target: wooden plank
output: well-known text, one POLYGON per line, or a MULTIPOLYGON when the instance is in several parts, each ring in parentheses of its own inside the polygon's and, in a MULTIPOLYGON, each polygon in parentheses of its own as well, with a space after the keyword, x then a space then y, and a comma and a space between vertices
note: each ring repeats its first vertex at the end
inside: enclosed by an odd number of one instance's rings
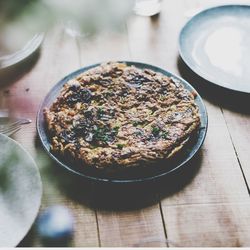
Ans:
MULTIPOLYGON (((40 103, 54 84, 70 72, 79 68, 79 58, 76 40, 64 33, 62 27, 56 27, 46 36, 39 60, 32 70, 23 76, 13 84, 5 87, 2 91, 5 101, 7 107, 14 111, 15 115, 31 118, 33 120, 32 124, 26 126, 13 137, 30 151, 38 164, 41 173, 43 184, 43 196, 41 212, 48 206, 60 204, 70 208, 75 218, 75 233, 72 246, 98 246, 99 242, 98 237, 97 225, 95 212, 84 203, 73 199, 67 194, 63 185, 65 180, 72 181, 71 186, 74 186, 74 181, 67 172, 65 176, 61 175, 62 170, 54 164, 43 152, 37 138, 35 125, 36 115, 40 103), (6 89, 9 92, 6 94, 6 89)), ((42 244, 36 235, 28 235, 27 239, 24 244, 36 246, 42 246, 42 244)))
POLYGON ((162 201, 162 207, 168 236, 169 244, 177 244, 180 246, 234 246, 238 245, 245 246, 250 244, 248 237, 239 237, 239 231, 243 230, 245 236, 250 233, 250 227, 244 222, 248 220, 250 213, 250 209, 249 196, 231 143, 223 116, 218 108, 206 102, 210 117, 208 133, 206 140, 201 152, 201 166, 196 176, 185 188, 181 190, 175 195, 167 198, 162 201), (245 212, 238 214, 241 210, 245 212))
POLYGON ((249 167, 250 157, 249 151, 250 143, 250 116, 248 108, 249 106, 249 96, 243 97, 235 95, 234 99, 227 100, 224 101, 229 102, 233 100, 233 104, 234 105, 230 104, 231 108, 227 107, 223 108, 224 115, 230 134, 239 162, 241 166, 247 182, 249 188, 250 182, 250 171, 249 167))
POLYGON ((94 35, 91 37, 87 37, 82 39, 78 39, 78 43, 80 48, 81 62, 81 66, 85 66, 102 62, 109 61, 114 61, 127 60, 130 58, 128 45, 126 40, 127 38, 123 35, 125 31, 125 26, 119 33, 108 31, 104 31, 99 34, 94 35))
MULTIPOLYGON (((201 152, 192 164, 197 165, 198 169, 195 178, 191 179, 183 189, 179 189, 174 195, 170 195, 161 202, 169 246, 228 246, 247 245, 249 242, 247 235, 250 229, 245 222, 249 217, 249 197, 227 128, 223 115, 220 108, 206 101, 209 117, 209 126, 207 138, 201 152), (239 237, 239 232, 243 232, 244 237, 239 237), (241 215, 238 211, 242 211, 241 215)), ((183 24, 188 20, 187 11, 194 9, 200 9, 205 7, 212 3, 208 1, 172 1, 174 2, 165 1, 163 5, 163 9, 157 21, 143 17, 136 17, 128 24, 130 48, 133 57, 137 60, 144 61, 161 66, 172 72, 179 74, 177 63, 178 53, 178 34, 183 24)), ((175 180, 171 180, 174 185, 175 180)), ((170 187, 166 185, 165 188, 170 187)))
POLYGON ((206 139, 199 156, 197 160, 199 160, 200 168, 196 176, 187 187, 186 187, 179 193, 167 200, 167 205, 172 204, 192 204, 201 203, 201 204, 237 202, 244 202, 249 200, 247 189, 244 183, 244 180, 239 167, 229 135, 225 121, 219 108, 206 101, 206 105, 209 116, 209 125, 206 139))
POLYGON ((159 208, 158 204, 153 206, 142 209, 130 211, 98 211, 98 221, 100 232, 101 245, 104 247, 134 247, 138 246, 143 247, 143 246, 147 247, 152 241, 153 246, 156 247, 166 246, 162 223, 159 212, 159 208))
MULTIPOLYGON (((97 213, 100 241, 100 245, 106 247, 121 247, 134 246, 138 244, 141 246, 146 245, 145 241, 153 239, 158 241, 154 244, 157 246, 166 246, 164 232, 159 205, 157 204, 145 209, 135 208, 131 210, 119 211, 124 208, 124 204, 120 206, 120 210, 117 211, 118 202, 115 197, 113 201, 114 206, 111 205, 112 194, 106 196, 108 196, 107 200, 104 199, 103 203, 110 203, 109 209, 98 206, 97 213)), ((119 60, 127 60, 131 59, 127 41, 127 33, 125 27, 122 33, 117 33, 107 32, 97 35, 91 40, 87 40, 79 41, 81 52, 81 61, 83 66, 102 61, 119 60)), ((115 195, 124 197, 124 199, 131 195, 129 192, 123 195, 117 191, 115 195)), ((111 192, 120 188, 115 186, 111 188, 108 188, 111 192)), ((137 199, 136 203, 140 203, 137 199)))
MULTIPOLYGON (((75 200, 65 192, 65 185, 59 180, 67 180, 68 175, 61 176, 51 163, 40 165, 44 186, 44 194, 42 210, 48 205, 63 204, 72 209, 76 222, 76 231, 72 246, 147 246, 149 241, 153 241, 152 246, 165 246, 165 237, 161 214, 161 209, 164 219, 169 246, 249 246, 249 197, 238 161, 240 162, 248 182, 250 177, 248 165, 250 158, 247 150, 249 143, 249 112, 234 111, 229 108, 224 108, 222 114, 220 108, 206 100, 209 116, 209 128, 207 138, 201 152, 192 163, 198 167, 196 176, 187 183, 185 187, 166 197, 160 204, 152 205, 146 208, 125 210, 120 211, 112 207, 104 209, 99 205, 96 212, 88 207, 88 203, 79 199, 75 200)), ((80 66, 79 59, 82 67, 99 61, 114 60, 135 60, 157 65, 179 75, 177 64, 178 52, 177 40, 180 29, 190 16, 203 8, 224 3, 230 3, 235 1, 200 0, 192 1, 182 0, 180 1, 163 1, 162 12, 158 18, 153 18, 134 16, 127 23, 128 37, 126 33, 117 34, 105 32, 95 37, 91 40, 78 40, 78 44, 71 38, 59 31, 50 33, 44 44, 41 57, 31 72, 25 74, 11 85, 1 88, 0 95, 0 108, 12 107, 16 115, 30 117, 34 122, 39 103, 53 84, 67 74, 80 66), (77 44, 80 49, 80 58, 78 58, 77 44)), ((36 141, 35 122, 21 129, 23 130, 14 137, 20 142, 31 152, 34 157, 40 155, 39 147, 34 146, 36 141)), ((34 236, 27 244, 35 246, 41 246, 41 242, 34 236)), ((135 202, 142 206, 142 202, 138 200, 143 197, 138 196, 137 200, 128 202, 135 202)), ((86 190, 92 187, 82 185, 86 190)), ((250 3, 250 1, 238 1, 242 3, 250 3)), ((133 190, 125 195, 133 195, 133 190)), ((47 156, 40 156, 44 161, 47 156)), ((161 188, 168 189, 167 184, 161 188)))
POLYGON ((219 203, 217 204, 188 204, 181 206, 179 205, 167 206, 163 209, 166 215, 168 235, 168 242, 170 247, 245 247, 249 247, 250 243, 249 234, 249 227, 248 222, 250 218, 249 209, 249 203, 246 204, 242 203, 219 203))
POLYGON ((133 15, 127 23, 128 30, 129 44, 132 59, 136 61, 141 61, 147 63, 156 65, 168 70, 174 73, 177 73, 177 66, 176 64, 178 56, 178 46, 177 37, 181 26, 185 21, 180 16, 178 12, 183 11, 187 8, 188 1, 162 1, 162 10, 159 16, 152 18, 133 15))

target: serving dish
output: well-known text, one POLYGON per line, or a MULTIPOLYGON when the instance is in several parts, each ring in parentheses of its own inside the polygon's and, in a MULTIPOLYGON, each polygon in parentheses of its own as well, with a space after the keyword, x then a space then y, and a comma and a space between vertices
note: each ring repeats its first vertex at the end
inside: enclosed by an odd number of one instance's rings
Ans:
POLYGON ((40 206, 42 193, 42 185, 40 175, 36 164, 30 155, 22 146, 12 139, 4 135, 0 134, 0 213, 0 247, 14 247, 23 239, 31 227, 37 215, 40 206))
POLYGON ((206 80, 212 83, 231 90, 247 93, 250 93, 250 69, 248 66, 250 62, 250 49, 249 45, 250 37, 250 5, 222 5, 204 10, 194 16, 185 24, 180 33, 179 38, 179 52, 181 57, 187 66, 194 72, 206 80))
POLYGON ((207 115, 206 110, 201 98, 191 85, 185 81, 164 70, 154 66, 137 62, 124 62, 129 66, 133 65, 138 68, 144 69, 146 68, 163 74, 169 77, 173 77, 179 80, 184 84, 185 88, 196 93, 196 97, 195 101, 200 110, 201 122, 197 135, 181 150, 181 154, 177 154, 174 158, 166 162, 159 164, 159 166, 152 168, 148 168, 143 170, 138 168, 124 173, 120 175, 115 174, 113 175, 108 175, 99 171, 92 170, 85 168, 79 168, 71 162, 55 155, 50 152, 50 142, 44 118, 43 111, 45 107, 50 107, 55 100, 59 93, 65 83, 74 78, 81 73, 100 64, 97 64, 86 67, 74 72, 63 79, 55 85, 45 98, 39 109, 37 116, 37 130, 42 143, 48 154, 58 163, 69 170, 75 173, 92 180, 115 182, 133 182, 144 181, 154 179, 170 173, 180 167, 190 159, 191 159, 201 146, 205 137, 207 128, 207 115), (164 168, 163 165, 168 164, 164 168))

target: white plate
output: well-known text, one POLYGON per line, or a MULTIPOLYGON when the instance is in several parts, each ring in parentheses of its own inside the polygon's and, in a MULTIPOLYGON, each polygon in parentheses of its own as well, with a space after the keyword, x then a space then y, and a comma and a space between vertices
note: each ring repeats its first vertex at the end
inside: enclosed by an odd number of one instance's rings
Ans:
POLYGON ((41 201, 42 191, 42 185, 40 175, 36 164, 30 155, 21 145, 8 137, 0 134, 0 247, 14 247, 23 239, 31 227, 38 213, 41 201))

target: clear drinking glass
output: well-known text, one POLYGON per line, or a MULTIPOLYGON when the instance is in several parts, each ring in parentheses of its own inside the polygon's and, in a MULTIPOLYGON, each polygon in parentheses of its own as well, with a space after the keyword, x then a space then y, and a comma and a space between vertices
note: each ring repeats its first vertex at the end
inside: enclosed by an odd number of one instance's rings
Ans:
POLYGON ((135 4, 134 9, 135 14, 143 16, 151 16, 155 15, 159 13, 161 9, 161 0, 135 0, 135 4))

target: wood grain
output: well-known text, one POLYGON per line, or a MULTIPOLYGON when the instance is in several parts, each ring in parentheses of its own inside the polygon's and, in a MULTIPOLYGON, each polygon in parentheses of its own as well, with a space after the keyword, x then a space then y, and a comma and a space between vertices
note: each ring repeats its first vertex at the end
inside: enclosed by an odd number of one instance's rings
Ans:
MULTIPOLYGON (((243 246, 249 245, 249 240, 246 238, 250 231, 245 222, 249 216, 249 195, 238 162, 221 108, 206 100, 209 117, 209 125, 207 138, 199 156, 200 168, 195 178, 183 189, 173 195, 162 200, 161 204, 165 223, 169 246, 243 246), (238 211, 244 211, 240 217, 238 211)), ((215 2, 194 1, 192 3, 185 1, 181 1, 185 4, 181 5, 172 2, 172 4, 164 2, 164 10, 156 21, 144 18, 136 17, 128 24, 129 40, 130 49, 133 57, 137 60, 145 60, 160 66, 178 74, 179 65, 177 65, 178 51, 178 34, 189 13, 188 9, 195 11, 200 10, 206 6, 215 4, 215 2)))
POLYGON ((231 104, 227 107, 223 108, 223 112, 227 125, 234 148, 238 158, 239 163, 245 176, 248 187, 249 189, 250 181, 250 171, 249 166, 250 158, 249 149, 250 135, 249 131, 250 127, 250 115, 248 107, 249 107, 249 96, 243 96, 236 94, 233 99, 225 100, 230 103, 233 101, 238 106, 236 110, 231 104))
POLYGON ((208 134, 204 145, 202 149, 202 165, 198 173, 188 186, 175 195, 162 201, 163 210, 169 241, 179 246, 249 246, 250 243, 246 236, 249 232, 249 228, 244 222, 248 220, 250 208, 248 192, 231 143, 223 116, 219 109, 207 103, 208 112, 210 116, 208 134), (245 237, 239 237, 239 233, 237 230, 244 232, 245 237), (239 215, 240 210, 245 212, 239 215))
POLYGON ((124 247, 147 246, 147 243, 151 241, 156 241, 154 246, 166 246, 164 233, 161 219, 158 206, 153 206, 137 211, 127 211, 123 212, 109 211, 98 211, 98 219, 100 234, 101 245, 105 247, 124 247))
MULTIPOLYGON (((248 189, 250 178, 249 161, 250 129, 249 97, 233 96, 212 90, 208 94, 205 89, 201 93, 205 101, 209 117, 209 125, 207 137, 204 145, 195 159, 188 165, 186 174, 180 178, 169 180, 154 189, 149 186, 135 186, 127 190, 125 186, 122 193, 117 185, 112 187, 97 186, 93 184, 79 183, 65 171, 55 166, 43 151, 37 138, 35 124, 36 115, 39 105, 49 90, 56 82, 69 73, 81 67, 103 61, 118 60, 134 60, 156 65, 186 78, 183 72, 178 53, 178 35, 182 26, 192 15, 205 8, 225 3, 241 3, 250 4, 250 1, 216 0, 187 0, 171 1, 163 0, 162 5, 162 10, 159 16, 152 18, 132 15, 130 19, 124 22, 124 26, 120 33, 105 31, 93 37, 86 37, 82 39, 71 37, 64 33, 63 27, 58 26, 47 34, 38 60, 34 67, 25 69, 21 75, 10 84, 0 87, 0 109, 8 108, 14 115, 33 119, 32 124, 26 126, 14 136, 32 155, 36 160, 39 166, 43 182, 44 190, 41 212, 49 205, 62 204, 71 209, 75 219, 75 234, 71 245, 80 247, 85 246, 125 247, 130 246, 250 246, 250 227, 248 222, 250 218, 250 203, 248 189), (143 202, 151 196, 155 198, 153 202, 143 202), (162 201, 158 202, 160 196, 162 201)), ((43 246, 35 232, 30 232, 23 245, 32 246, 43 246)), ((202 90, 204 82, 190 73, 189 81, 202 90)))
POLYGON ((238 204, 230 203, 220 203, 216 204, 187 204, 182 206, 178 205, 169 206, 165 206, 164 211, 166 218, 168 236, 169 246, 172 247, 202 247, 244 247, 249 246, 249 227, 247 222, 249 219, 249 203, 245 204, 237 203, 238 204))
MULTIPOLYGON (((139 209, 131 211, 116 211, 111 207, 108 212, 102 209, 97 210, 98 225, 100 238, 100 244, 104 247, 123 247, 128 246, 143 245, 143 242, 148 239, 155 239, 159 242, 155 243, 159 246, 165 246, 165 238, 161 215, 158 204, 145 209, 139 209)), ((89 40, 85 40, 79 41, 81 54, 81 62, 82 66, 98 62, 114 60, 131 60, 130 52, 127 41, 128 41, 125 24, 124 29, 119 33, 105 32, 94 37, 89 40)), ((125 195, 130 195, 129 193, 125 195)))
MULTIPOLYGON (((13 137, 23 145, 24 145, 36 160, 40 169, 43 185, 43 198, 41 212, 48 206, 60 204, 65 206, 72 210, 75 218, 75 236, 72 244, 76 246, 98 246, 98 235, 95 211, 89 208, 85 205, 79 203, 68 198, 64 191, 60 186, 60 172, 55 168, 54 164, 43 152, 37 138, 35 122, 38 109, 41 102, 47 93, 56 82, 72 71, 76 70, 80 66, 76 40, 65 34, 63 28, 60 26, 51 31, 47 36, 42 48, 41 55, 37 63, 30 73, 25 74, 17 81, 13 84, 5 88, 9 90, 8 95, 5 95, 7 107, 12 110, 15 116, 27 117, 33 120, 32 124, 26 126, 13 137), (57 175, 57 180, 54 179, 57 175)), ((33 246, 43 246, 38 237, 32 237, 33 246)))

